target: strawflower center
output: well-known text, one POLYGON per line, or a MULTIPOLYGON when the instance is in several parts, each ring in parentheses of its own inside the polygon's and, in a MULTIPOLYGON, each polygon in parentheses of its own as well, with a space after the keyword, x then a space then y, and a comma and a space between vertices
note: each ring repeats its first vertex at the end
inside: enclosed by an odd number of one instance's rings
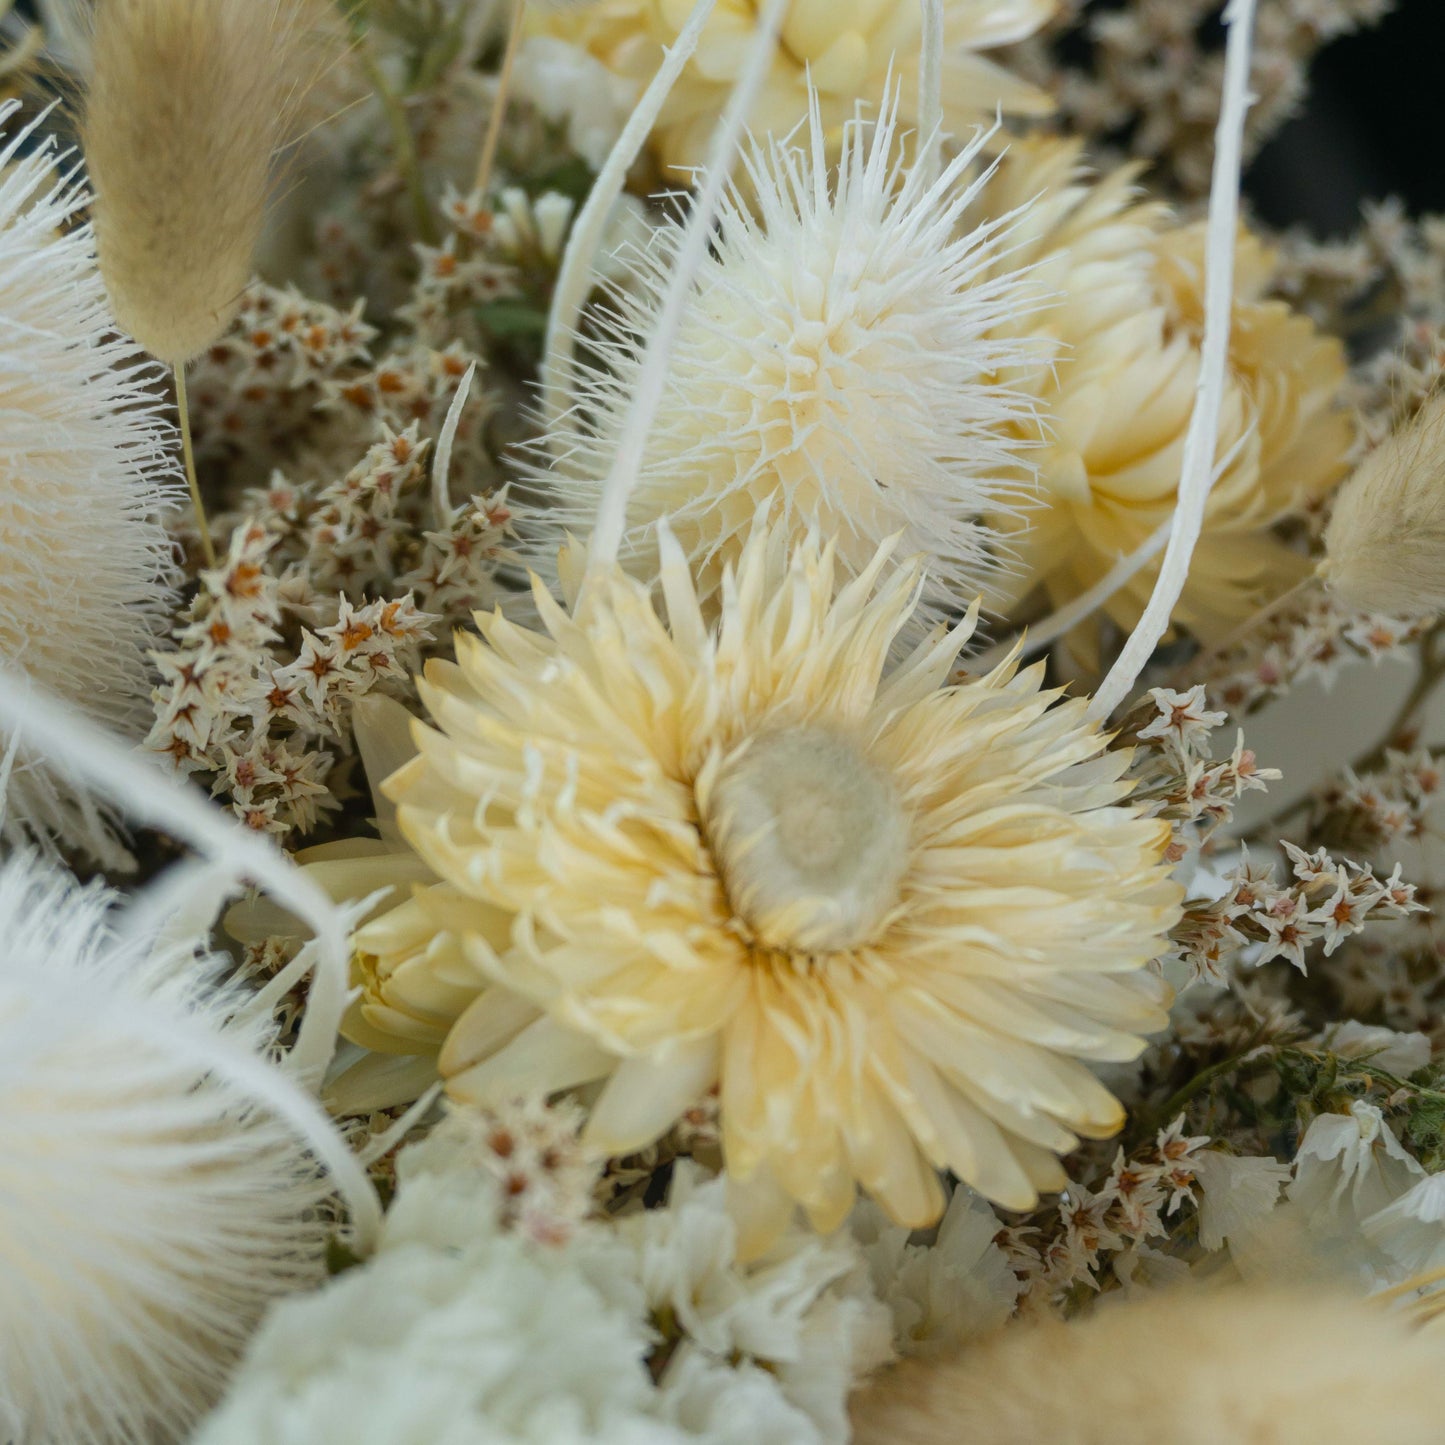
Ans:
POLYGON ((880 933, 900 898, 900 883, 908 862, 909 821, 892 780, 853 741, 822 727, 802 726, 760 734, 746 741, 723 762, 704 802, 705 830, 731 906, 761 946, 803 953, 842 951, 868 943, 880 933))

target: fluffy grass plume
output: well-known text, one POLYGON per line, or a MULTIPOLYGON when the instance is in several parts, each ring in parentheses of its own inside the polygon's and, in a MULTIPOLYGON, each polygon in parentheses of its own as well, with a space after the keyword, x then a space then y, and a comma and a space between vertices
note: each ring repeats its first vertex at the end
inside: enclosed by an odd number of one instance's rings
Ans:
POLYGON ((1432 397, 1410 423, 1373 449, 1339 493, 1325 534, 1326 558, 1319 571, 1329 587, 1347 606, 1392 616, 1445 612, 1445 392, 1432 397))
POLYGON ((203 350, 233 317, 251 270, 279 150, 289 141, 305 90, 315 71, 309 0, 99 0, 94 16, 93 61, 82 123, 82 147, 96 194, 95 214, 101 266, 119 324, 156 357, 178 367, 203 350))
POLYGON ((226 1059, 277 1077, 260 1056, 273 1041, 270 1020, 236 1012, 242 997, 210 986, 189 947, 179 956, 126 942, 112 919, 110 896, 24 854, 16 854, 0 873, 0 1253, 0 1439, 44 1445, 157 1445, 179 1439, 219 1391, 231 1363, 271 1300, 323 1277, 326 1222, 317 1209, 329 1191, 321 1170, 290 1124, 253 1102, 226 1059))
MULTIPOLYGON (((71 224, 88 200, 81 189, 56 171, 56 147, 29 128, 0 145, 0 657, 114 731, 143 735, 149 719, 146 653, 160 635, 170 610, 172 557, 157 514, 180 498, 167 455, 175 435, 159 414, 152 387, 157 369, 114 333, 88 227, 71 224)), ((63 775, 21 750, 6 781, 0 772, 0 838, 62 843, 114 866, 127 861, 98 809, 65 783, 63 775)), ((0 126, 14 112, 0 108, 0 126)))
POLYGON ((1224 1442, 1257 1442, 1261 1445, 1311 1445, 1323 1441, 1375 1441, 1398 1445, 1434 1445, 1445 1417, 1442 1341, 1413 1335, 1402 1321, 1353 1298, 1295 1292, 1227 1290, 1207 1295, 1185 1288, 1161 1295, 1107 1303, 1082 1324, 1049 1323, 1006 1330, 951 1362, 907 1364, 887 1373, 853 1401, 854 1445, 1039 1445, 1043 1441, 1065 1445, 1220 1445, 1224 1442))

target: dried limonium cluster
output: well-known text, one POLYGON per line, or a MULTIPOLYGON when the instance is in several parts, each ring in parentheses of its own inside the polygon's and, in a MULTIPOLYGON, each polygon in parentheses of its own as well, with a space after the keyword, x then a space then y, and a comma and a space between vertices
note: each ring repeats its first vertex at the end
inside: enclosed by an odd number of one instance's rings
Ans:
POLYGON ((1445 942, 1435 922, 1445 767, 1431 706, 1445 669, 1445 222, 1381 202, 1344 241, 1266 232, 1239 219, 1238 165, 1303 96, 1313 51, 1382 16, 1389 3, 1010 0, 593 0, 47 0, 40 21, 0 25, 0 497, 0 1433, 2 1445, 591 1442, 678 1445, 1438 1439, 1445 1413, 1445 942))

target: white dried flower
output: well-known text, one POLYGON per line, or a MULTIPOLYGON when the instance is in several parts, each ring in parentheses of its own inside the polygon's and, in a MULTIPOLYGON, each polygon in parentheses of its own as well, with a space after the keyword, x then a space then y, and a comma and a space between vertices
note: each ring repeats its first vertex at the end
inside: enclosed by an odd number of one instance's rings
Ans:
POLYGON ((1022 1285, 995 1239, 1002 1225, 992 1209, 971 1189, 957 1187, 932 1240, 923 1243, 908 1230, 892 1224, 874 1203, 863 1200, 855 1209, 850 1228, 861 1243, 880 1297, 893 1313, 896 1345, 907 1355, 934 1355, 1002 1327, 1012 1314, 1022 1285))
MULTIPOLYGON (((930 561, 918 628, 972 599, 995 564, 984 513, 1006 513, 1028 471, 1016 438, 1028 432, 1029 404, 997 379, 1012 366, 1047 359, 1042 341, 993 335, 1032 304, 1033 289, 999 262, 1001 221, 960 227, 980 183, 965 184, 983 141, 963 149, 936 184, 900 160, 896 95, 872 128, 850 124, 835 180, 829 168, 826 136, 816 103, 801 143, 774 138, 744 159, 751 202, 734 189, 722 206, 718 234, 682 314, 665 388, 628 502, 622 564, 641 577, 657 575, 657 526, 663 517, 688 554, 704 601, 716 594, 725 564, 735 561, 761 507, 798 537, 809 524, 834 541, 843 578, 863 571, 883 539, 896 533, 930 561)), ((590 529, 643 366, 642 342, 655 327, 685 226, 680 220, 664 224, 648 246, 629 254, 633 283, 612 293, 616 310, 602 318, 604 364, 579 368, 574 384, 581 407, 560 421, 548 441, 556 461, 544 478, 559 493, 537 561, 547 568, 563 531, 590 529)))
POLYGON ((1372 450, 1338 494, 1325 535, 1326 558, 1319 569, 1328 586, 1349 608, 1396 617, 1445 611, 1445 396, 1442 392, 1424 406, 1411 423, 1372 450))
POLYGON ((111 931, 108 895, 18 853, 0 874, 0 1276, 0 1438, 56 1445, 177 1441, 219 1390, 230 1363, 271 1300, 323 1277, 326 1224, 317 1207, 330 1192, 305 1144, 269 1110, 250 1104, 233 1065, 285 1081, 258 1057, 273 1038, 270 1023, 236 1013, 242 996, 211 989, 189 949, 182 958, 139 952, 111 931))
MULTIPOLYGON (((173 434, 156 409, 150 367, 133 347, 115 338, 88 226, 70 224, 89 200, 73 182, 57 174, 56 144, 28 127, 7 139, 0 150, 0 479, 0 662, 22 667, 40 684, 114 730, 134 736, 146 730, 148 685, 146 653, 161 634, 170 609, 170 546, 156 517, 176 499, 167 453, 173 434)), ((22 752, 6 785, 0 773, 0 837, 81 848, 110 867, 128 861, 99 810, 66 785, 63 776, 22 752)), ((12 105, 0 108, 0 125, 16 111, 12 105)))
POLYGON ((1194 1154, 1190 1161, 1195 1179, 1201 1190, 1199 1202, 1199 1240, 1204 1249, 1217 1250, 1241 1230, 1246 1229, 1273 1210, 1279 1202, 1280 1188, 1290 1179, 1290 1167, 1271 1157, 1238 1156, 1216 1149, 1207 1149, 1194 1154))
POLYGON ((473 1140, 466 1124, 404 1149, 398 1159, 398 1192, 377 1256, 311 1295, 281 1304, 259 1332, 225 1402, 197 1435, 196 1445, 520 1445, 683 1445, 687 1438, 653 1418, 658 1401, 644 1364, 650 1338, 631 1254, 609 1232, 592 1225, 571 1248, 548 1248, 498 1228, 495 1182, 468 1157, 473 1140), (467 1199, 473 1206, 469 1230, 464 1219, 467 1199))

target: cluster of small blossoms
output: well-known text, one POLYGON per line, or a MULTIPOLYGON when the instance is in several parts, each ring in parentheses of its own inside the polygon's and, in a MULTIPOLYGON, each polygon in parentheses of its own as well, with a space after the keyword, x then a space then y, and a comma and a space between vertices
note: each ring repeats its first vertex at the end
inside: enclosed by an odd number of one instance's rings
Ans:
POLYGON ((1424 836, 1430 829, 1429 816, 1445 784, 1445 765, 1428 749, 1405 751, 1386 748, 1382 767, 1361 773, 1347 768, 1316 796, 1310 835, 1332 847, 1375 852, 1424 836))
POLYGON ((1432 930, 1420 930, 1425 936, 1412 945, 1395 938, 1386 943, 1376 939, 1358 940, 1346 949, 1331 970, 1329 980, 1344 1010, 1357 1019, 1376 1019, 1389 1029, 1427 1032, 1437 1053, 1445 1047, 1445 947, 1432 930))
POLYGON ((277 473, 269 486, 246 493, 243 514, 276 540, 283 593, 291 610, 304 618, 347 601, 358 604, 376 599, 414 598, 416 608, 449 626, 465 622, 474 610, 492 605, 496 598, 495 572, 512 559, 506 543, 513 516, 505 491, 474 497, 445 517, 435 516, 425 465, 429 448, 415 421, 398 433, 383 424, 380 438, 338 483, 294 485, 277 473))
MULTIPOLYGON (((476 357, 461 342, 452 342, 440 350, 424 344, 399 345, 372 368, 326 384, 323 405, 334 411, 354 438, 358 422, 367 427, 401 431, 412 426, 433 439, 441 433, 458 391, 476 357)), ((457 421, 451 460, 453 474, 465 477, 470 484, 493 481, 495 471, 486 432, 497 401, 474 377, 457 421)))
MULTIPOLYGON (((1103 137, 1123 137, 1131 154, 1150 160, 1166 178, 1189 196, 1208 192, 1223 70, 1222 49, 1210 38, 1219 0, 1136 0, 1126 7, 1102 9, 1069 4, 1062 19, 1070 26, 1081 11, 1092 60, 1087 70, 1066 68, 1036 45, 1024 52, 1036 79, 1054 88, 1062 115, 1083 133, 1103 137)), ((1251 154, 1294 113, 1305 97, 1310 60, 1318 49, 1338 37, 1377 21, 1393 8, 1394 0, 1276 0, 1260 7, 1256 19, 1250 78, 1252 101, 1246 134, 1247 154, 1251 154)))
POLYGON ((1158 1132, 1153 1142, 1128 1157, 1120 1147, 1106 1171, 1100 1166, 1092 1186, 1072 1179, 1056 1203, 1027 1223, 1005 1228, 997 1238, 1023 1284, 1019 1308, 1028 1314, 1052 1310, 1068 1314, 1113 1280, 1124 1285, 1136 1279, 1160 1282, 1184 1270, 1184 1264, 1153 1245, 1178 1231, 1176 1216, 1183 1205, 1197 1203, 1194 1158, 1211 1142, 1209 1135, 1186 1136, 1183 1115, 1158 1132))
POLYGON ((1282 238, 1275 287, 1296 306, 1339 335, 1355 335, 1368 331, 1373 347, 1353 369, 1349 399, 1361 416, 1365 440, 1372 445, 1409 420, 1436 390, 1445 367, 1445 216, 1409 217, 1397 197, 1364 204, 1362 228, 1347 239, 1318 242, 1305 231, 1292 231, 1282 238), (1388 301, 1388 324, 1382 323, 1382 301, 1388 301))
POLYGON ((1371 614, 1360 614, 1341 607, 1328 593, 1315 589, 1297 605, 1267 619, 1227 651, 1206 660, 1204 681, 1210 701, 1238 718, 1313 678, 1329 684, 1343 667, 1363 661, 1378 663, 1388 658, 1405 658, 1430 626, 1430 619, 1420 617, 1397 619, 1371 614))
POLYGON ((282 290, 257 282, 247 290, 237 317, 227 332, 192 364, 188 386, 197 456, 203 461, 263 451, 263 462, 291 453, 295 441, 311 427, 316 409, 324 396, 323 384, 334 381, 369 359, 368 345, 378 333, 361 318, 365 302, 358 300, 345 311, 307 299, 293 287, 282 290))
POLYGON ((470 311, 498 300, 519 295, 521 291, 517 269, 499 255, 494 232, 494 213, 477 192, 463 197, 450 186, 440 209, 449 229, 440 245, 415 244, 419 270, 408 301, 398 312, 420 339, 435 342, 460 330, 476 330, 467 324, 470 311))
POLYGON ((1196 685, 1184 692, 1166 688, 1151 688, 1130 719, 1135 752, 1130 774, 1136 781, 1134 798, 1145 805, 1151 815, 1169 819, 1175 833, 1170 853, 1175 862, 1184 857, 1192 841, 1206 838, 1232 815, 1235 804, 1246 791, 1261 790, 1282 775, 1276 769, 1259 767, 1253 752, 1244 746, 1242 733, 1238 732, 1230 756, 1216 762, 1213 755, 1212 733, 1227 721, 1226 713, 1208 709, 1204 686, 1196 685))
POLYGON ((1400 864, 1382 881, 1369 866, 1348 860, 1338 862, 1324 849, 1309 853, 1289 842, 1282 843, 1294 876, 1280 884, 1273 864, 1255 865, 1247 856, 1225 876, 1225 890, 1218 899, 1186 905, 1184 916, 1171 935, 1180 957, 1195 977, 1223 983, 1232 960, 1249 948, 1249 961, 1257 966, 1282 957, 1302 973, 1306 973, 1305 951, 1320 942, 1326 958, 1371 922, 1403 919, 1422 910, 1414 886, 1402 881, 1400 864))
POLYGON ((292 587, 268 570, 269 555, 279 540, 254 521, 234 530, 226 558, 218 568, 200 573, 201 588, 175 633, 176 651, 153 655, 162 682, 153 694, 156 717, 145 746, 169 757, 181 772, 211 773, 212 794, 225 797, 247 827, 282 835, 313 830, 322 812, 338 805, 329 779, 341 753, 350 751, 349 716, 357 699, 377 689, 405 696, 435 618, 418 611, 410 596, 355 605, 343 596, 328 598, 292 587))
POLYGON ((597 1166, 582 1149, 578 1134, 585 1116, 579 1107, 562 1100, 550 1105, 541 1098, 511 1100, 488 1109, 452 1106, 438 1130, 446 1132, 450 1146, 460 1145, 460 1159, 448 1166, 453 1177, 466 1168, 496 1202, 496 1226, 550 1248, 565 1245, 582 1222, 593 1214, 597 1166))

